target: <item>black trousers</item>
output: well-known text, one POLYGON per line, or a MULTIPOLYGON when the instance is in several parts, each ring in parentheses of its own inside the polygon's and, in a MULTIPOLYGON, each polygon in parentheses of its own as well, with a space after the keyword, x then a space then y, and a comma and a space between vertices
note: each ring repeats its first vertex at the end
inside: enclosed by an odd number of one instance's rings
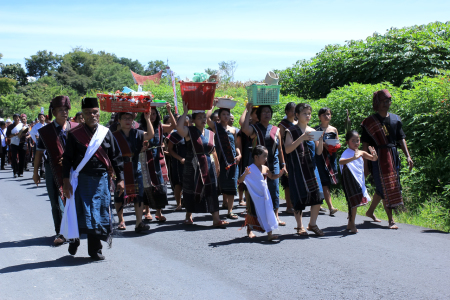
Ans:
POLYGON ((97 253, 102 253, 101 251, 102 247, 101 240, 94 234, 87 234, 88 250, 88 254, 95 257, 97 253))
POLYGON ((5 165, 5 161, 7 152, 7 147, 2 147, 0 155, 1 165, 1 169, 4 169, 5 165))
POLYGON ((10 144, 11 148, 12 160, 11 164, 13 171, 14 174, 18 174, 19 175, 23 174, 25 156, 26 154, 26 149, 24 149, 24 144, 22 143, 17 146, 17 145, 10 144), (17 154, 19 157, 18 161, 17 159, 17 154))

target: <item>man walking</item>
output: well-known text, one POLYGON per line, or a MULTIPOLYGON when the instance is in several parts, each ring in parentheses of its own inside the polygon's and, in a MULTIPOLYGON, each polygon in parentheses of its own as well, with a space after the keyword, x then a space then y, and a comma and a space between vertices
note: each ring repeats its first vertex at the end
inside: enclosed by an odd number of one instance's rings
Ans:
POLYGON ((63 201, 64 197, 62 192, 63 180, 62 156, 66 145, 67 133, 71 128, 79 124, 66 121, 71 106, 69 97, 65 96, 58 96, 52 100, 49 110, 49 119, 55 116, 55 120, 51 123, 45 126, 45 117, 42 113, 39 116, 41 127, 36 133, 32 131, 31 135, 37 137, 36 156, 35 154, 33 179, 37 186, 40 182, 40 176, 38 172, 45 150, 47 156, 44 163, 45 167, 45 180, 52 210, 52 213, 56 235, 54 242, 55 247, 61 245, 65 242, 64 236, 60 235, 60 228, 64 210, 63 201))
MULTIPOLYGON (((111 131, 107 128, 99 124, 99 108, 97 98, 83 98, 82 103, 82 110, 85 123, 78 126, 69 131, 66 148, 63 157, 63 189, 64 195, 70 202, 66 204, 67 209, 75 205, 76 211, 76 222, 70 219, 73 215, 66 209, 63 221, 64 227, 66 219, 68 226, 61 228, 62 232, 72 232, 77 222, 79 234, 87 234, 88 252, 92 259, 97 260, 106 259, 102 254, 102 240, 111 243, 111 217, 110 204, 111 200, 110 187, 110 175, 115 172, 119 192, 118 197, 124 192, 123 169, 123 161, 119 147, 111 131)), ((75 255, 81 240, 77 239, 70 243, 68 251, 71 255, 75 255)))

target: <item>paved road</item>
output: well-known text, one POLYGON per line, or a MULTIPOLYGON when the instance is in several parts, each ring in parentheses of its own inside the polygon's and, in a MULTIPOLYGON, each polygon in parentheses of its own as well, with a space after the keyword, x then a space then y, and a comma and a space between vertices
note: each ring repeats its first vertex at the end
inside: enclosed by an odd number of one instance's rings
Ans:
POLYGON ((76 257, 68 255, 67 246, 51 248, 53 229, 50 205, 44 185, 37 187, 33 184, 30 171, 22 178, 12 179, 12 171, 0 171, 0 299, 145 299, 255 299, 448 299, 450 295, 450 235, 423 228, 400 224, 400 231, 385 230, 387 223, 374 224, 362 217, 357 216, 360 232, 356 236, 345 233, 346 213, 338 213, 336 217, 319 216, 318 224, 327 233, 325 237, 300 238, 294 234, 295 222, 293 216, 282 216, 288 225, 278 231, 283 236, 279 243, 268 243, 262 234, 252 240, 245 237, 245 230, 237 231, 243 223, 243 217, 226 229, 211 229, 211 217, 207 215, 195 215, 196 225, 188 227, 181 224, 185 213, 173 212, 173 204, 166 209, 167 222, 163 224, 152 223, 150 233, 144 236, 134 234, 133 212, 126 213, 127 231, 113 241, 113 248, 104 250, 106 261, 94 262, 88 257, 86 240, 83 240, 76 257))

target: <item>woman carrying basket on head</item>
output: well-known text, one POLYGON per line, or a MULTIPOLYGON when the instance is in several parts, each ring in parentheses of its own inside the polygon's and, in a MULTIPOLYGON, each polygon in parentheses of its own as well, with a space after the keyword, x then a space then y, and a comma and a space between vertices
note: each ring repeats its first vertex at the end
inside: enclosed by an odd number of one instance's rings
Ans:
MULTIPOLYGON (((183 122, 177 123, 177 131, 181 136, 185 138, 187 151, 184 167, 183 186, 183 201, 186 211, 186 215, 184 224, 188 225, 193 224, 192 213, 211 213, 213 218, 213 226, 223 228, 229 223, 220 219, 219 214, 219 204, 216 186, 217 171, 220 176, 220 168, 218 159, 214 144, 214 133, 205 128, 206 122, 206 114, 202 111, 194 111, 192 116, 195 126, 185 126, 183 122)), ((186 117, 188 110, 188 104, 183 102, 183 114, 181 119, 186 117)))
POLYGON ((217 100, 214 100, 214 104, 212 109, 208 111, 207 116, 206 114, 208 124, 215 134, 215 142, 220 164, 220 168, 222 171, 218 177, 220 189, 220 193, 223 194, 223 201, 228 210, 227 218, 232 219, 236 219, 239 217, 232 212, 234 202, 234 198, 237 194, 238 165, 241 158, 240 145, 236 145, 236 138, 237 134, 236 129, 228 124, 230 117, 230 109, 226 108, 219 108, 219 123, 213 122, 210 118, 210 116, 213 112, 214 108, 217 104, 217 100))
MULTIPOLYGON (((141 153, 140 159, 143 177, 144 188, 146 196, 144 199, 146 213, 145 218, 147 220, 152 220, 150 208, 156 209, 156 219, 161 222, 167 221, 166 219, 162 214, 162 210, 168 204, 167 193, 168 174, 163 149, 164 138, 163 133, 172 131, 176 125, 176 121, 171 112, 171 107, 170 103, 166 103, 166 108, 172 121, 172 125, 161 124, 161 116, 155 107, 151 107, 150 119, 154 132, 154 137, 148 141, 148 150, 141 153)), ((141 129, 147 132, 147 125, 144 118, 144 113, 141 116, 141 129)))

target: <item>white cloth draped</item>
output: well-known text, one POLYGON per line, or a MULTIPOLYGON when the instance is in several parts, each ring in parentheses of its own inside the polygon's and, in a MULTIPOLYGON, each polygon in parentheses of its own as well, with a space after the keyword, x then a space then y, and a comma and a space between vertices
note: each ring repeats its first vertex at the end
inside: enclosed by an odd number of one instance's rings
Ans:
MULTIPOLYGON (((11 134, 15 134, 20 132, 20 129, 21 131, 23 127, 23 123, 19 122, 19 124, 14 127, 11 131, 11 134)), ((11 138, 11 144, 18 145, 19 145, 20 141, 20 140, 19 136, 13 136, 15 137, 11 138)))
POLYGON ((270 232, 278 228, 278 223, 274 212, 272 200, 269 191, 266 180, 264 178, 261 172, 255 164, 249 166, 251 173, 245 177, 244 183, 245 183, 250 194, 255 207, 257 218, 260 225, 266 232, 270 232))
MULTIPOLYGON (((347 164, 346 165, 353 175, 353 176, 362 188, 363 196, 367 198, 368 201, 372 201, 368 193, 367 189, 365 185, 364 166, 364 160, 362 156, 361 155, 358 159, 351 162, 347 164)), ((343 153, 340 159, 340 160, 354 157, 355 151, 351 149, 347 148, 343 153)), ((340 165, 341 175, 344 165, 340 165)))
POLYGON ((32 127, 32 128, 30 132, 31 137, 35 143, 37 142, 36 137, 37 134, 39 136, 38 130, 44 126, 46 125, 44 124, 38 123, 36 124, 32 127))
POLYGON ((109 130, 109 129, 99 124, 89 144, 83 159, 77 167, 78 168, 74 171, 72 167, 70 174, 70 181, 72 188, 73 193, 66 201, 63 218, 61 224, 60 233, 67 239, 74 239, 79 238, 79 234, 76 210, 75 201, 75 193, 77 188, 78 182, 78 177, 79 173, 95 153, 100 146, 109 130))

